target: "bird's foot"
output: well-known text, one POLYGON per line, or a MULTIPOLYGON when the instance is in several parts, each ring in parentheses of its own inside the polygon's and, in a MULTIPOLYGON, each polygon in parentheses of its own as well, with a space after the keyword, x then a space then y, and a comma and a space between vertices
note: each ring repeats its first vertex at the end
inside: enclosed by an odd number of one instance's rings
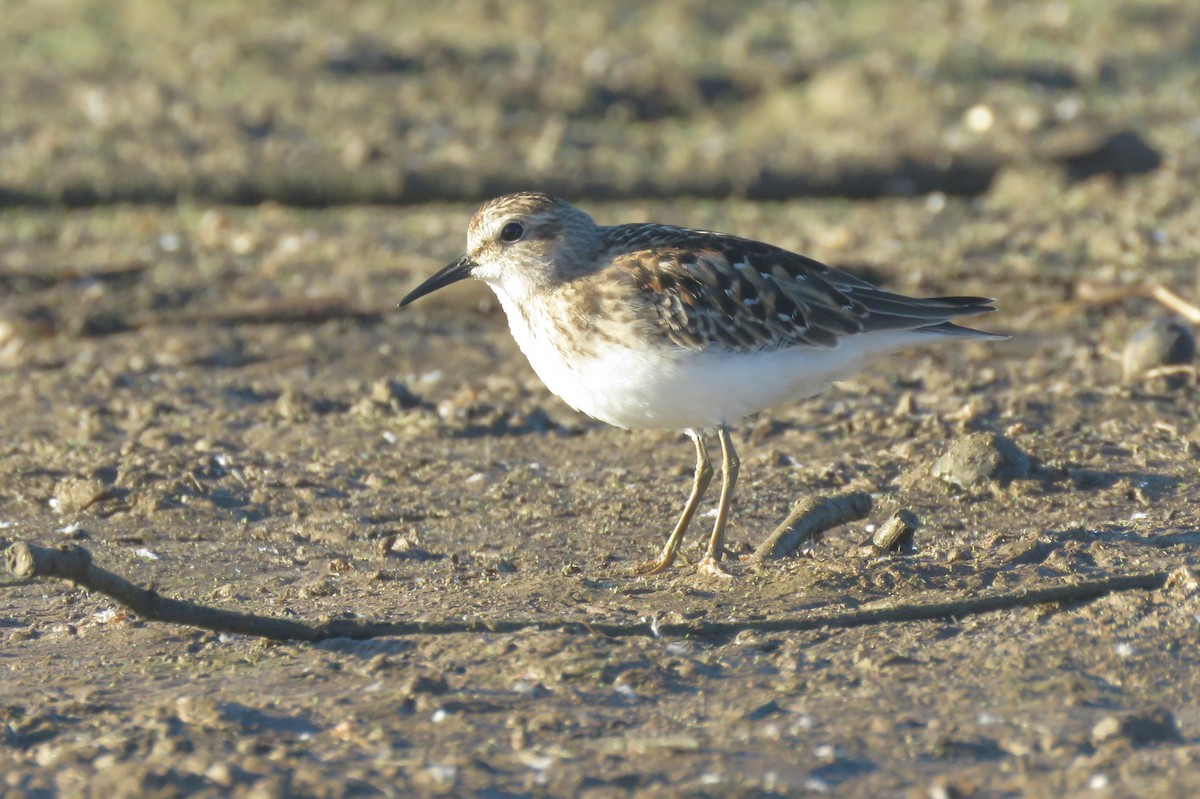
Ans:
POLYGON ((733 574, 715 557, 711 555, 707 555, 697 563, 697 573, 703 575, 716 577, 727 580, 735 579, 733 574))
MULTIPOLYGON (((657 559, 644 563, 637 567, 636 574, 644 576, 661 574, 671 567, 679 557, 683 557, 680 553, 663 551, 657 559)), ((683 560, 687 561, 686 556, 683 560)))
POLYGON ((644 576, 661 574, 671 567, 677 559, 682 558, 685 562, 690 563, 690 559, 680 551, 668 545, 662 551, 657 559, 642 564, 636 568, 635 573, 644 576))
POLYGON ((662 573, 672 565, 673 559, 665 560, 660 558, 659 560, 651 561, 639 565, 635 570, 635 574, 642 576, 648 576, 662 573))

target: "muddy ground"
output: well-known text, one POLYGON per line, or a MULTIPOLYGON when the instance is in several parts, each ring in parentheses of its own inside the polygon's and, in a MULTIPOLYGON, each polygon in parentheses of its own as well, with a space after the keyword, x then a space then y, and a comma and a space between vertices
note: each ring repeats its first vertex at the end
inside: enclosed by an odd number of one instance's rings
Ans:
MULTIPOLYGON (((1187 3, 1095 2, 600 5, 458 2, 435 13, 386 3, 10 3, 0 30, 0 539, 82 544, 104 565, 162 593, 230 609, 296 618, 544 620, 550 629, 293 644, 146 623, 64 582, 0 584, 0 793, 6 796, 914 796, 1182 796, 1200 793, 1199 432, 1195 375, 1123 382, 1121 354, 1131 334, 1166 311, 1145 292, 1157 284, 1195 302, 1200 232, 1200 11, 1187 3), (810 556, 756 566, 741 558, 732 582, 699 575, 686 564, 653 578, 632 574, 663 542, 690 486, 691 445, 676 432, 623 433, 576 415, 545 391, 522 358, 485 288, 463 284, 398 313, 394 301, 461 250, 469 213, 490 192, 553 187, 607 222, 649 219, 731 231, 794 248, 908 293, 994 295, 1002 311, 979 322, 1012 340, 915 351, 880 364, 824 396, 737 425, 744 468, 730 533, 736 554, 748 553, 801 497, 865 489, 876 499, 869 519, 831 531, 810 556), (938 620, 710 637, 603 637, 589 623, 796 620, 823 613, 968 600, 1121 575, 1172 573, 1166 587, 938 620), (1003 433, 1031 459, 1025 477, 954 489, 930 471, 951 444, 975 430, 1003 433), (921 519, 912 554, 862 557, 862 539, 900 507, 921 519)), ((695 530, 684 552, 694 560, 704 534, 695 530)))

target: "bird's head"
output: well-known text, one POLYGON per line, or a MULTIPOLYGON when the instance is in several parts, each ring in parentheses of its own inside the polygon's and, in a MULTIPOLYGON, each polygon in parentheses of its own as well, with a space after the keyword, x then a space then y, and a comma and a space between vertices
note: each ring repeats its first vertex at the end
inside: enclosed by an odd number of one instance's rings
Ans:
POLYGON ((436 273, 411 292, 400 303, 401 307, 448 284, 470 277, 483 280, 498 293, 514 299, 547 290, 592 269, 601 246, 599 229, 589 215, 560 199, 542 193, 522 192, 493 199, 480 207, 469 223, 466 254, 436 273))

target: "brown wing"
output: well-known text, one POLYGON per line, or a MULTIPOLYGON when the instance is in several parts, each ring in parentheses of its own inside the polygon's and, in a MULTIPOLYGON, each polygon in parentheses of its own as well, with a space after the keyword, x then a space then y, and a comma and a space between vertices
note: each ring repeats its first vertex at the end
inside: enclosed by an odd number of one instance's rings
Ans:
POLYGON ((918 299, 883 291, 862 280, 808 258, 767 244, 719 234, 653 225, 637 225, 611 229, 615 249, 632 248, 613 257, 614 268, 625 274, 646 301, 661 332, 677 346, 697 350, 715 346, 737 351, 776 349, 791 346, 835 346, 839 338, 862 332, 892 329, 928 329, 949 334, 969 335, 977 332, 948 323, 949 318, 994 310, 985 298, 959 297, 918 299))

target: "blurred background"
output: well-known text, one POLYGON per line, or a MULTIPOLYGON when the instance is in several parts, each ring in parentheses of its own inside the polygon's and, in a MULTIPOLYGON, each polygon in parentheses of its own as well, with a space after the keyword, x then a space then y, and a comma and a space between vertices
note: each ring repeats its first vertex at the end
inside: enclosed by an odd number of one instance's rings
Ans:
MULTIPOLYGON (((37 362, 30 345, 58 331, 89 336, 206 319, 235 303, 304 302, 281 318, 383 317, 420 277, 459 254, 471 208, 490 196, 522 188, 552 191, 582 205, 606 223, 646 219, 735 232, 805 252, 905 291, 995 294, 1012 329, 1061 331, 1066 323, 1107 324, 1115 305, 1140 317, 1158 306, 1144 299, 1152 283, 1195 297, 1200 148, 1200 5, 1156 0, 1017 0, 793 2, 552 3, 457 0, 445 3, 32 0, 6 0, 0 39, 0 283, 11 291, 0 309, 0 366, 37 362)), ((487 290, 465 286, 428 303, 493 308, 487 290)), ((153 356, 167 364, 192 357, 195 343, 153 356)), ((1120 319, 1107 338, 1124 338, 1128 324, 1120 319)))
POLYGON ((517 188, 543 187, 578 200, 585 198, 875 196, 920 194, 981 195, 1010 167, 1046 166, 1070 179, 1141 174, 1166 165, 1194 180, 1200 120, 1200 8, 1193 3, 1144 0, 980 0, 913 2, 606 2, 306 2, 6 0, 0 36, 0 205, 90 205, 118 201, 170 203, 180 197, 214 202, 316 205, 474 200, 517 188))

